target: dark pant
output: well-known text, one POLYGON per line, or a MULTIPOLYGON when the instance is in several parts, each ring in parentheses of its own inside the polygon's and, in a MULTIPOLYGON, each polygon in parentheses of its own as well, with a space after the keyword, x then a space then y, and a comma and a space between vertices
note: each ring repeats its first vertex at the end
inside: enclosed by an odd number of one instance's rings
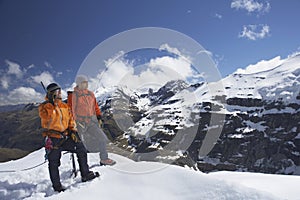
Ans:
POLYGON ((82 178, 83 177, 87 175, 89 171, 89 167, 87 163, 87 151, 84 146, 82 142, 79 142, 75 143, 72 139, 68 138, 67 140, 63 139, 51 138, 54 147, 51 151, 48 156, 49 165, 48 165, 50 177, 53 187, 57 187, 61 185, 59 171, 58 167, 60 166, 60 162, 61 154, 62 151, 69 151, 73 153, 76 153, 77 157, 77 161, 78 161, 81 174, 82 178))

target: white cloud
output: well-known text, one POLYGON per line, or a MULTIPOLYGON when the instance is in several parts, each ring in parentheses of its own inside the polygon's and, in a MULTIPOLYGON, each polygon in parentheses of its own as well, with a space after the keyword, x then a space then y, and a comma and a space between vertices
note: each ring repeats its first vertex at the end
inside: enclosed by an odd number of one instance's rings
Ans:
POLYGON ((140 73, 141 74, 134 75, 126 74, 128 75, 124 76, 120 83, 120 85, 124 85, 132 89, 137 89, 142 90, 146 89, 151 88, 155 90, 159 89, 161 87, 169 81, 178 79, 182 78, 178 73, 166 67, 159 67, 159 69, 148 68, 140 73))
POLYGON ((164 50, 168 52, 176 55, 186 60, 188 61, 186 62, 190 62, 191 58, 190 60, 190 57, 184 54, 179 50, 177 48, 171 47, 167 44, 163 44, 159 47, 159 51, 163 51, 164 50))
POLYGON ((188 77, 193 75, 193 71, 189 62, 182 57, 175 58, 168 56, 163 56, 165 57, 154 58, 156 59, 151 59, 149 65, 151 67, 157 68, 158 67, 168 68, 170 70, 168 70, 169 72, 172 71, 177 74, 176 78, 174 76, 173 80, 176 79, 180 78, 185 80, 188 77))
POLYGON ((265 1, 264 3, 259 3, 258 1, 250 0, 233 0, 231 3, 231 8, 235 8, 237 10, 243 9, 248 11, 250 13, 254 12, 263 13, 269 12, 270 8, 271 8, 270 3, 265 1))
POLYGON ((270 35, 270 27, 268 25, 264 25, 260 24, 261 25, 253 25, 243 26, 243 30, 239 35, 240 38, 247 38, 251 40, 263 39, 264 38, 270 35))
POLYGON ((1 84, 2 88, 7 89, 8 89, 9 85, 9 78, 7 77, 1 77, 1 84))
POLYGON ((104 61, 107 68, 108 68, 113 64, 115 64, 115 62, 121 59, 125 54, 125 52, 123 51, 121 51, 119 52, 111 58, 106 61, 104 61))
POLYGON ((23 75, 23 73, 21 69, 20 70, 20 65, 14 62, 7 60, 5 60, 6 64, 7 64, 9 69, 8 70, 7 74, 11 74, 16 75, 17 78, 21 78, 23 75))
POLYGON ((11 91, 7 96, 1 95, 1 101, 2 99, 1 105, 7 105, 12 104, 10 105, 16 104, 29 103, 42 102, 44 98, 44 95, 35 91, 33 88, 27 87, 20 87, 11 91))
POLYGON ((116 86, 126 86, 132 89, 144 89, 148 87, 155 89, 162 86, 167 82, 173 80, 179 80, 177 79, 187 80, 187 78, 195 77, 195 75, 191 65, 188 57, 181 52, 177 48, 173 48, 166 44, 162 44, 159 49, 160 51, 164 50, 177 55, 174 57, 170 56, 166 56, 153 58, 147 63, 137 66, 134 65, 134 61, 130 62, 123 59, 124 52, 119 53, 111 59, 109 59, 105 62, 107 67, 105 71, 98 75, 96 80, 89 79, 89 87, 91 90, 96 89, 100 87, 109 88, 116 86))
POLYGON ((13 62, 9 60, 5 60, 5 62, 8 67, 7 69, 3 69, 0 78, 1 78, 0 83, 0 89, 3 91, 0 94, 0 105, 10 105, 28 103, 36 102, 40 102, 44 100, 44 93, 42 94, 36 91, 36 87, 40 89, 41 87, 39 82, 43 81, 46 87, 50 83, 55 81, 50 73, 46 71, 34 76, 30 75, 27 71, 35 67, 34 64, 29 65, 23 68, 17 63, 13 62), (38 85, 34 84, 37 83, 38 85))
POLYGON ((106 72, 105 70, 99 77, 101 78, 101 82, 105 88, 106 87, 107 87, 119 85, 120 82, 124 76, 129 75, 127 74, 133 75, 134 71, 134 67, 124 61, 119 59, 117 60, 110 59, 110 60, 105 63, 109 64, 107 66, 106 72))
POLYGON ((31 79, 35 82, 39 84, 41 83, 41 81, 44 83, 45 87, 49 84, 53 82, 55 82, 53 76, 47 71, 42 72, 40 75, 35 76, 32 76, 31 79))
MULTIPOLYGON (((98 76, 98 80, 101 79, 101 86, 106 87, 111 87, 119 85, 126 86, 132 89, 143 89, 150 86, 154 89, 157 89, 163 85, 167 82, 173 80, 181 79, 186 80, 187 77, 193 76, 193 72, 191 66, 184 58, 180 57, 177 58, 166 56, 158 58, 152 59, 151 58, 150 62, 144 65, 134 67, 129 63, 123 60, 118 60, 110 64, 110 65, 105 72, 98 76)), ((97 81, 90 80, 90 89, 95 89, 99 86, 97 81)))

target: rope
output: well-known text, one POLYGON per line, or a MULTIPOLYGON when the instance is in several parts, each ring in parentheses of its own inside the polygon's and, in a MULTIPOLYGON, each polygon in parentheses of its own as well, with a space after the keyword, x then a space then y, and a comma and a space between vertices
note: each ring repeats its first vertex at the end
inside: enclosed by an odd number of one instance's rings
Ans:
MULTIPOLYGON (((15 172, 26 171, 36 168, 45 164, 45 162, 46 164, 48 160, 46 158, 45 161, 36 165, 26 168, 18 170, 0 170, 0 173, 10 173, 14 172, 15 174, 15 172)), ((66 153, 71 153, 67 151, 68 152, 64 152, 63 155, 68 154, 66 153)))
POLYGON ((18 170, 1 170, 0 173, 6 173, 13 172, 26 171, 36 168, 45 164, 46 162, 47 164, 47 160, 45 160, 45 161, 34 166, 18 170))

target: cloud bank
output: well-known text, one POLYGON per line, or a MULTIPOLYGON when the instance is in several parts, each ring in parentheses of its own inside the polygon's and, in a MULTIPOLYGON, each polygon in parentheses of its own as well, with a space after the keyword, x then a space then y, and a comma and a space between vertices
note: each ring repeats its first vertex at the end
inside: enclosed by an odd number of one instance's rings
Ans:
MULTIPOLYGON (((133 65, 134 61, 125 60, 123 56, 125 52, 121 52, 112 58, 105 62, 106 64, 106 68, 105 72, 101 72, 98 76, 99 81, 101 82, 97 84, 105 88, 117 86, 125 86, 132 89, 140 89, 142 90, 150 87, 154 89, 157 89, 162 86, 169 81, 174 80, 181 79, 185 80, 194 75, 194 72, 190 63, 190 58, 184 54, 180 50, 171 47, 167 44, 162 44, 158 50, 161 51, 167 51, 175 56, 164 56, 151 58, 149 62, 139 65, 133 65)), ((96 86, 93 80, 92 83, 91 87, 96 86)))
MULTIPOLYGON (((33 64, 23 67, 19 64, 15 62, 9 60, 5 60, 5 67, 1 68, 0 95, 0 106, 5 105, 25 104, 28 103, 43 102, 44 100, 45 92, 42 90, 41 83, 42 80, 45 86, 46 86, 52 82, 56 82, 54 78, 53 79, 53 75, 57 74, 57 77, 62 75, 62 72, 54 72, 56 71, 50 72, 42 69, 49 69, 48 66, 39 67, 38 69, 32 69, 37 67, 33 64)), ((64 90, 62 94, 65 94, 64 90)))
POLYGON ((43 82, 45 86, 46 86, 51 83, 55 82, 53 76, 47 71, 42 72, 41 74, 34 76, 31 77, 31 78, 35 83, 40 84, 42 82, 43 82))
POLYGON ((14 75, 18 78, 22 78, 23 74, 23 72, 20 68, 20 65, 14 62, 7 60, 5 60, 6 63, 8 67, 8 71, 7 74, 14 75))

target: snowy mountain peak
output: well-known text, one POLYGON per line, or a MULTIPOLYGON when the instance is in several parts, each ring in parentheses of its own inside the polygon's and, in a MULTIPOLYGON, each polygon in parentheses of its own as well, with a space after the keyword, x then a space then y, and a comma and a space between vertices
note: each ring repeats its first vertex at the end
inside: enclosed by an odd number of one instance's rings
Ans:
POLYGON ((299 94, 300 82, 300 57, 298 53, 283 60, 277 57, 268 61, 262 61, 254 65, 250 65, 244 70, 238 70, 237 73, 230 75, 222 80, 223 85, 226 90, 227 98, 251 98, 262 99, 266 101, 273 101, 280 100, 292 103, 296 101, 299 94))
POLYGON ((279 56, 269 60, 262 60, 255 64, 247 66, 244 70, 239 68, 233 75, 246 75, 263 74, 267 74, 272 73, 270 74, 280 71, 284 71, 291 72, 297 69, 298 68, 299 70, 300 60, 300 51, 299 53, 295 53, 291 55, 284 59, 283 59, 279 56))
POLYGON ((173 80, 168 82, 163 86, 163 87, 158 90, 158 93, 165 91, 171 91, 175 93, 177 93, 177 92, 182 90, 188 87, 190 85, 188 84, 183 80, 173 80))
POLYGON ((258 73, 270 70, 280 65, 285 61, 283 60, 282 60, 280 56, 278 56, 270 60, 264 60, 257 62, 259 63, 253 64, 252 64, 248 66, 244 69, 239 68, 234 74, 251 74, 258 73))

